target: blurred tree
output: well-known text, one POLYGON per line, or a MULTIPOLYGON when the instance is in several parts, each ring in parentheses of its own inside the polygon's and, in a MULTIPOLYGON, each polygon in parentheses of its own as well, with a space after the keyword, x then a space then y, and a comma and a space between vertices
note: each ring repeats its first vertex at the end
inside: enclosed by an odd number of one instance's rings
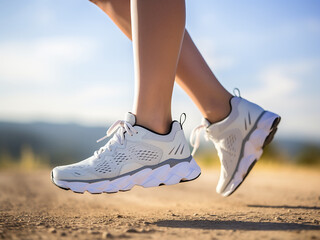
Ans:
POLYGON ((315 145, 309 144, 305 146, 304 146, 300 152, 300 153, 297 158, 297 163, 303 165, 320 165, 320 147, 315 145))
POLYGON ((3 168, 8 168, 12 166, 15 161, 15 160, 10 153, 6 149, 2 148, 1 147, 0 154, 0 169, 3 168))

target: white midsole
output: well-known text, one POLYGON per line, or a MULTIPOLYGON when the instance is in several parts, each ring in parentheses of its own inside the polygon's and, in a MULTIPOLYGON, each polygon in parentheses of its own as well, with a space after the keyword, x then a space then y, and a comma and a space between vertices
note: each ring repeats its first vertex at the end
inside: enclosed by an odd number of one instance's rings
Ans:
POLYGON ((265 140, 269 134, 271 130, 272 125, 275 119, 279 117, 278 115, 268 111, 267 110, 259 120, 257 127, 251 134, 244 147, 244 152, 243 156, 240 161, 238 168, 232 180, 226 188, 222 194, 223 196, 227 196, 232 193, 237 186, 242 182, 250 167, 254 161, 258 161, 261 156, 263 152, 262 148, 265 140))
POLYGON ((60 187, 70 189, 75 192, 83 193, 85 191, 92 193, 104 193, 102 192, 111 193, 121 191, 129 190, 136 185, 147 187, 153 187, 161 185, 159 184, 171 185, 179 183, 181 180, 185 181, 192 180, 199 176, 202 171, 193 158, 190 162, 183 162, 179 163, 172 167, 168 164, 159 167, 154 169, 146 168, 132 175, 128 175, 112 180, 105 180, 93 183, 77 182, 61 181, 53 179, 54 183, 60 187))

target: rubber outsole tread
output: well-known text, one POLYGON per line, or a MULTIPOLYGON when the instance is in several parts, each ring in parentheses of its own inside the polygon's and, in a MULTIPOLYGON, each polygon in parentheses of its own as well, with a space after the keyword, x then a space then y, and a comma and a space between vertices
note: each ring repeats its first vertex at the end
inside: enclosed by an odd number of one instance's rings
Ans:
POLYGON ((271 127, 271 131, 268 136, 267 136, 265 140, 262 148, 263 148, 270 143, 271 143, 272 139, 273 141, 274 136, 277 131, 277 127, 281 120, 281 117, 279 117, 275 119, 271 127))
MULTIPOLYGON (((270 144, 273 139, 275 134, 277 131, 277 127, 281 120, 281 117, 277 117, 273 122, 270 129, 271 130, 267 137, 266 138, 263 145, 262 144, 262 149, 263 149, 269 144, 270 144)), ((233 191, 226 196, 224 197, 227 197, 233 194, 240 186, 244 181, 249 174, 253 168, 257 161, 257 159, 255 159, 249 167, 245 175, 242 180, 236 187, 233 191)))
MULTIPOLYGON (((185 180, 181 179, 179 183, 183 183, 193 181, 200 177, 201 173, 200 171, 200 174, 194 178, 189 180, 185 180)), ((165 185, 165 184, 164 183, 164 185, 165 185)))
MULTIPOLYGON (((71 191, 75 193, 82 194, 87 191, 88 193, 93 194, 101 194, 103 193, 112 194, 120 192, 126 192, 131 190, 135 185, 130 189, 125 190, 121 190, 121 189, 117 191, 113 192, 93 192, 93 193, 87 190, 83 191, 84 192, 75 191, 69 188, 62 187, 58 185, 54 182, 53 172, 51 172, 51 179, 52 183, 61 189, 68 191, 70 190, 71 191)), ((192 179, 186 180, 181 179, 177 184, 191 181, 195 180, 201 175, 201 171, 196 177, 192 179)), ((161 186, 166 185, 168 184, 162 183, 161 183, 157 186, 161 186)), ((167 185, 169 186, 172 184, 167 185)))

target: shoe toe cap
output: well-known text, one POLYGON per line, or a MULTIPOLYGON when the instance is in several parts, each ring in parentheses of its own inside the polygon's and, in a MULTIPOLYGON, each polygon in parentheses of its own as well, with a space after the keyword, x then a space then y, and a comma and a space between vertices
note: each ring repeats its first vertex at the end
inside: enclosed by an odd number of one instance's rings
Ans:
POLYGON ((71 179, 72 177, 74 178, 73 174, 67 169, 64 167, 58 166, 60 167, 56 167, 52 170, 51 175, 52 179, 56 181, 60 181, 62 180, 71 179))

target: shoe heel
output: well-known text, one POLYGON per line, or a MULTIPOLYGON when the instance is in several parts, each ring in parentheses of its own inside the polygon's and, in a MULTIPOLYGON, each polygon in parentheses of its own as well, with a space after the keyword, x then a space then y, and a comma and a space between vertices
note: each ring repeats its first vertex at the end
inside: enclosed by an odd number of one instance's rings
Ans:
POLYGON ((267 110, 259 121, 258 126, 258 128, 268 132, 268 134, 264 141, 263 145, 262 143, 262 148, 263 148, 267 145, 273 140, 274 136, 277 131, 277 127, 281 120, 281 117, 278 115, 274 113, 268 111, 267 110))
POLYGON ((274 136, 277 131, 278 128, 277 127, 281 120, 281 117, 280 117, 276 119, 275 119, 271 129, 271 131, 265 140, 263 146, 263 148, 267 145, 273 140, 274 136))
POLYGON ((275 134, 277 130, 277 127, 281 119, 282 118, 278 115, 274 113, 267 111, 266 111, 258 121, 256 131, 255 129, 251 135, 249 140, 254 147, 254 148, 259 149, 263 148, 272 141, 275 134))
POLYGON ((192 181, 198 178, 201 174, 201 169, 198 165, 194 159, 193 157, 192 160, 190 162, 189 170, 189 174, 183 178, 182 178, 180 182, 185 182, 192 181))

